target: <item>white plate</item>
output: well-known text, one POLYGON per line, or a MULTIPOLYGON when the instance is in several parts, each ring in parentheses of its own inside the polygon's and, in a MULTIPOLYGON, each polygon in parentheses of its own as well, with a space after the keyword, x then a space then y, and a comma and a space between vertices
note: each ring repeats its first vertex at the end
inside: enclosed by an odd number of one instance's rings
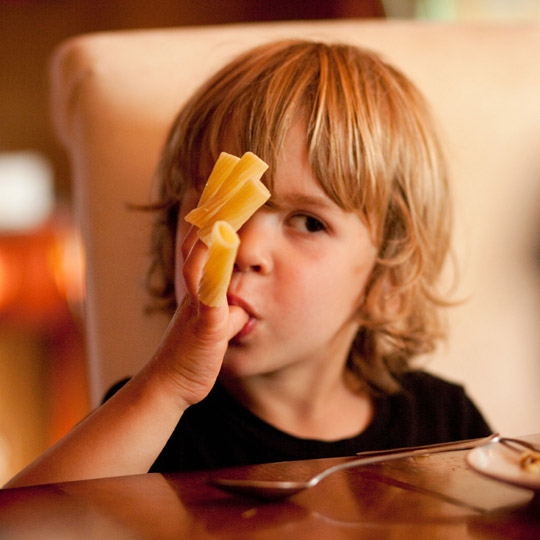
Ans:
POLYGON ((519 463, 520 455, 499 443, 492 443, 487 445, 476 448, 468 452, 466 459, 469 466, 477 472, 490 478, 504 482, 512 485, 540 491, 540 473, 530 472, 522 468, 519 463))

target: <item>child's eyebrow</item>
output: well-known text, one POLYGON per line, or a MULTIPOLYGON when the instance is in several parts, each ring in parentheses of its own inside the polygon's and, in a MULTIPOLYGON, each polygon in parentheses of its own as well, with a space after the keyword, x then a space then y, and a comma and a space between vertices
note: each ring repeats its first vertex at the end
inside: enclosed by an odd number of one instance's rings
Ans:
POLYGON ((324 196, 306 194, 304 193, 288 193, 283 195, 272 195, 270 199, 266 202, 265 206, 273 210, 279 210, 288 207, 306 207, 324 209, 331 209, 335 207, 335 205, 331 200, 324 196))

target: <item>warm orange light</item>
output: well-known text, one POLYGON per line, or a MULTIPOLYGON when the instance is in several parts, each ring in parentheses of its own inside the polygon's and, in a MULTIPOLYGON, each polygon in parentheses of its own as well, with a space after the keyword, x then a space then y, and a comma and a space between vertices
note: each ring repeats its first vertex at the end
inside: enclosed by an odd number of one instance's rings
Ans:
POLYGON ((0 311, 11 304, 14 300, 16 298, 20 280, 15 271, 8 251, 0 248, 0 311))
POLYGON ((0 310, 5 305, 8 299, 8 288, 7 263, 5 262, 3 254, 0 251, 0 310))
MULTIPOLYGON (((88 382, 86 372, 84 336, 81 323, 82 307, 84 300, 82 250, 77 232, 66 217, 57 215, 54 219, 37 229, 0 235, 0 324, 5 336, 22 335, 20 355, 27 354, 30 360, 35 362, 35 366, 28 366, 28 372, 39 382, 43 376, 43 361, 47 362, 46 376, 43 382, 47 401, 43 419, 48 424, 43 430, 47 446, 59 439, 89 412, 88 382)), ((2 464, 0 447, 0 469, 2 464)))
POLYGON ((76 230, 71 227, 66 227, 56 232, 55 239, 51 246, 49 254, 49 264, 51 273, 58 289, 71 307, 79 310, 82 306, 85 295, 84 276, 84 258, 80 236, 76 230))
POLYGON ((4 235, 0 237, 0 319, 15 325, 26 324, 41 326, 56 325, 61 317, 70 316, 70 310, 80 311, 84 297, 82 252, 77 234, 72 226, 53 222, 42 228, 24 234, 4 235))

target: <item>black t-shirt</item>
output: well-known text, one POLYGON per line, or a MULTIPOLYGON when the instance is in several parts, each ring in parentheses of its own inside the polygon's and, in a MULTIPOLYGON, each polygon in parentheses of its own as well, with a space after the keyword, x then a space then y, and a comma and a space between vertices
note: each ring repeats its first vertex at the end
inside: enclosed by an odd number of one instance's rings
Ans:
POLYGON ((299 438, 283 432, 262 420, 241 405, 218 383, 204 400, 188 409, 184 414, 163 450, 151 468, 151 472, 175 472, 218 468, 239 465, 317 458, 350 456, 362 451, 412 446, 482 437, 490 434, 491 430, 479 411, 460 385, 451 383, 424 372, 411 372, 401 376, 402 392, 376 399, 374 418, 368 427, 358 435, 350 438, 331 442, 299 438))

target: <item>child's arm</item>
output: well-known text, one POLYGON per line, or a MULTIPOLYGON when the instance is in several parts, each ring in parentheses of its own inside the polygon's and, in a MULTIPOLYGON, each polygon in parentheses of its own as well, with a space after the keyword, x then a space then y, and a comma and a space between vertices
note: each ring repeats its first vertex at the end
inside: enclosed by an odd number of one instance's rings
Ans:
POLYGON ((183 246, 185 254, 184 276, 188 290, 184 301, 178 308, 170 324, 160 347, 148 364, 110 399, 91 414, 55 445, 11 480, 5 487, 16 487, 35 484, 142 473, 147 472, 159 454, 185 410, 205 397, 214 384, 220 369, 229 339, 246 323, 247 315, 239 308, 225 305, 213 309, 197 302, 196 290, 206 250, 202 242, 197 241, 192 250, 194 236, 190 234, 183 246))

